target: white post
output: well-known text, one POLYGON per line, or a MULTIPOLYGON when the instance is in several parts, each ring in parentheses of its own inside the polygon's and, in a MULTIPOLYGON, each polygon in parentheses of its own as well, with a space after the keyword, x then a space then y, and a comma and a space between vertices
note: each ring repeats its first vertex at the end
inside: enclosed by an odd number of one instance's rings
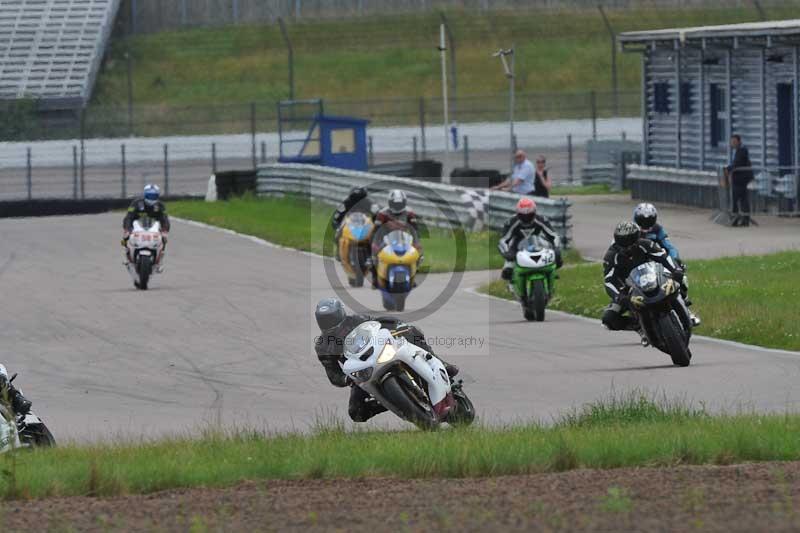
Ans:
MULTIPOLYGON (((515 119, 514 115, 515 101, 515 50, 513 42, 510 50, 511 56, 511 65, 509 79, 510 83, 509 98, 509 107, 510 139, 510 146, 513 153, 515 146, 515 142, 514 123, 515 119)), ((513 174, 514 157, 512 153, 511 171, 513 174)))
POLYGON ((444 121, 443 129, 444 137, 444 154, 442 170, 442 179, 443 183, 450 183, 450 179, 449 175, 450 171, 449 137, 448 130, 449 126, 448 105, 448 92, 446 62, 446 47, 445 24, 440 24, 440 43, 439 48, 441 56, 442 80, 443 105, 444 121))

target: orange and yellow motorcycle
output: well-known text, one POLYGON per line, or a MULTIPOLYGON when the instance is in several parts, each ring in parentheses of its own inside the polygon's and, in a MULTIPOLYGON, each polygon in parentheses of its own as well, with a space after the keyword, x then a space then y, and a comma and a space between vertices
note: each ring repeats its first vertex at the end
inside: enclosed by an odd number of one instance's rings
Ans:
POLYGON ((374 227, 372 220, 368 215, 360 212, 354 212, 347 215, 342 223, 341 230, 338 240, 338 250, 339 258, 348 278, 349 284, 354 287, 361 287, 364 283, 364 278, 369 269, 368 260, 371 255, 371 239, 374 227))

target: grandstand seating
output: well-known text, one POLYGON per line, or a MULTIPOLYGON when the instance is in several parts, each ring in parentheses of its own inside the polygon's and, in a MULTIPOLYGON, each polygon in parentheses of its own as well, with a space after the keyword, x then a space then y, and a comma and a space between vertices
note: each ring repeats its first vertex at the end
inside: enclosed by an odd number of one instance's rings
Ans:
POLYGON ((0 100, 34 99, 52 109, 64 109, 81 107, 89 100, 119 6, 121 0, 0 0, 0 100))

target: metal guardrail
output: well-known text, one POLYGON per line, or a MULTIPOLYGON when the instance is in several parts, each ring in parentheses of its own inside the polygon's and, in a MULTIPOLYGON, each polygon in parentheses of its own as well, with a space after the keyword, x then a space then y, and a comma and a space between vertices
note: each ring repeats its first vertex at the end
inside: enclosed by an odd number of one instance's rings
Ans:
MULTIPOLYGON (((461 227, 468 231, 479 231, 485 228, 499 230, 514 211, 519 195, 508 193, 466 188, 371 173, 300 164, 270 164, 259 167, 257 177, 257 194, 262 195, 301 194, 332 205, 338 205, 353 187, 360 186, 365 187, 372 193, 386 193, 392 189, 402 189, 407 193, 409 206, 429 224, 447 227, 461 227)), ((564 199, 552 199, 536 198, 539 212, 550 219, 561 236, 564 246, 569 245, 571 233, 570 203, 564 199)))
POLYGON ((598 164, 588 165, 588 164, 583 167, 581 174, 581 184, 585 186, 603 184, 611 185, 616 181, 617 169, 615 165, 611 164, 598 164))
MULTIPOLYGON (((631 188, 634 198, 716 209, 723 211, 730 211, 732 206, 732 188, 725 186, 724 168, 720 168, 717 172, 701 171, 640 165, 629 165, 627 181, 631 188)), ((797 199, 800 182, 800 168, 762 169, 754 169, 755 179, 748 185, 748 192, 752 213, 785 215, 794 216, 800 213, 800 203, 797 199)))

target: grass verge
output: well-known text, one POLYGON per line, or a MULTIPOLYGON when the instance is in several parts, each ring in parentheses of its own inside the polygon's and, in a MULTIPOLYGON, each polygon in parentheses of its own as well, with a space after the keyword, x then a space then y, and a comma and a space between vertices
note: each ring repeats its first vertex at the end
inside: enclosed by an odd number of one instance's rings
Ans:
MULTIPOLYGON (((271 242, 304 251, 330 256, 332 252, 326 244, 326 235, 333 210, 331 206, 299 198, 261 198, 245 197, 223 202, 183 201, 171 202, 169 206, 170 213, 176 216, 233 230, 245 234, 256 236, 271 242)), ((498 235, 492 231, 465 233, 466 255, 463 268, 456 269, 457 247, 454 232, 430 227, 428 236, 422 239, 425 256, 423 267, 432 273, 449 272, 456 270, 481 270, 502 268, 503 261, 496 249, 498 235)), ((580 255, 573 249, 565 253, 565 262, 581 262, 580 255)))
POLYGON ((185 438, 117 445, 73 446, 0 456, 0 495, 6 499, 85 495, 102 496, 143 493, 176 488, 230 485, 244 480, 361 477, 385 476, 401 478, 472 477, 524 474, 586 468, 606 468, 692 464, 726 464, 742 462, 800 459, 800 415, 768 415, 746 414, 714 416, 683 402, 669 401, 638 392, 614 396, 577 409, 547 425, 537 423, 503 428, 477 427, 428 433, 413 431, 382 432, 372 431, 345 432, 341 423, 331 422, 307 435, 294 434, 267 436, 257 432, 209 433, 197 439, 185 438))
MULTIPOLYGON (((507 87, 496 60, 489 53, 503 43, 516 43, 516 84, 519 92, 568 92, 609 89, 611 80, 611 60, 607 30, 599 13, 593 8, 584 10, 556 9, 525 9, 481 11, 450 9, 446 13, 458 47, 457 63, 459 96, 503 94, 507 87)), ((296 98, 356 99, 399 98, 440 95, 439 55, 435 48, 440 21, 439 12, 290 22, 289 33, 295 52, 296 98)), ((288 94, 286 51, 277 23, 191 29, 136 35, 131 40, 133 102, 137 104, 164 104, 187 105, 279 100, 288 94)), ((658 9, 649 5, 636 8, 605 10, 616 33, 634 30, 759 21, 756 8, 689 7, 677 9, 658 9)), ((109 58, 98 80, 94 102, 125 106, 127 91, 127 43, 121 39, 112 43, 109 58)), ((637 89, 640 82, 640 58, 635 54, 619 54, 619 86, 624 89, 637 89)), ((792 18, 798 11, 796 6, 766 8, 769 19, 792 18)), ((416 104, 412 102, 402 117, 411 123, 417 118, 416 104)), ((548 109, 530 110, 531 115, 546 116, 548 109)), ((521 118, 529 110, 519 109, 521 118)))
MULTIPOLYGON (((794 281, 794 275, 800 267, 800 252, 782 252, 763 256, 742 256, 690 262, 688 273, 691 298, 695 304, 693 308, 703 319, 703 325, 697 330, 698 334, 772 348, 800 350, 800 323, 795 318, 800 315, 800 288, 794 281)), ((561 271, 556 296, 550 303, 550 308, 599 319, 608 301, 602 282, 602 264, 583 264, 561 271)), ((508 299, 514 299, 503 281, 496 281, 480 288, 481 292, 508 299)))

